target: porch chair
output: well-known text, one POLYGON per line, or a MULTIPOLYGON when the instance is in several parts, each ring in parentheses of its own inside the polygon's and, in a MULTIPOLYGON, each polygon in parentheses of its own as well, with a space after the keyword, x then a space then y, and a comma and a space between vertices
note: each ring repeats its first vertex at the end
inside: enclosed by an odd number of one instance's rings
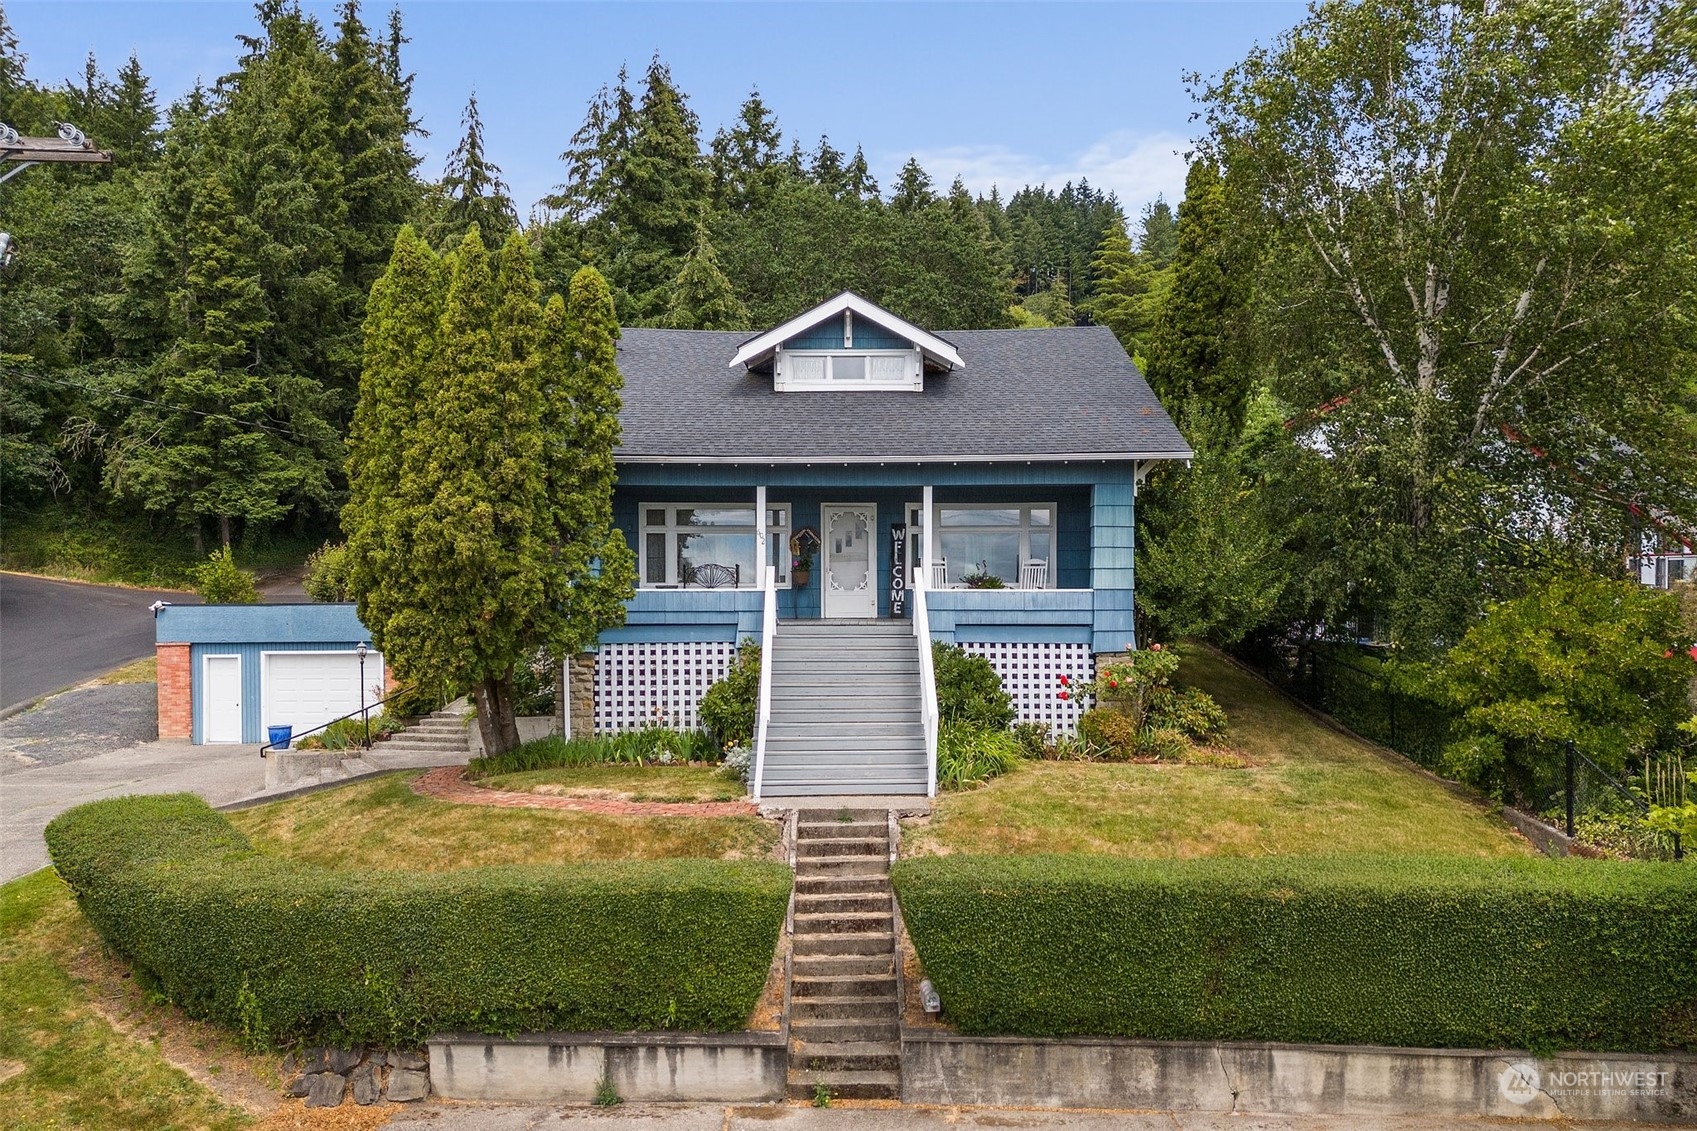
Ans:
POLYGON ((949 588, 947 563, 945 558, 938 558, 932 565, 931 582, 929 588, 936 590, 949 588))
POLYGON ((1043 589, 1047 587, 1048 563, 1046 559, 1030 559, 1021 563, 1017 588, 1022 589, 1043 589))

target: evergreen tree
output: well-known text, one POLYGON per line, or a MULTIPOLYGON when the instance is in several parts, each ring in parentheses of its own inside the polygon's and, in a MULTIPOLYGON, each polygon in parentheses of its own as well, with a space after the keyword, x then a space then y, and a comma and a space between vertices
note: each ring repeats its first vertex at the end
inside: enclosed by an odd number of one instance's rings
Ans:
POLYGON ((931 178, 915 158, 910 157, 900 170, 890 203, 892 208, 899 212, 908 213, 915 212, 936 200, 931 178))
POLYGON ((1242 301, 1236 273, 1231 269, 1228 230, 1220 175, 1211 161, 1201 158, 1191 165, 1178 219, 1178 247, 1171 286, 1151 334, 1148 373, 1152 387, 1181 422, 1212 417, 1224 437, 1235 437, 1241 428, 1252 387, 1241 366, 1233 364, 1227 348, 1242 301))
POLYGON ((1152 270, 1159 271, 1170 265, 1178 250, 1177 226, 1170 207, 1160 195, 1144 207, 1139 219, 1137 249, 1138 253, 1152 270))
POLYGON ((233 519, 263 525, 279 519, 302 496, 321 502, 328 494, 328 469, 322 434, 302 436, 282 421, 281 403, 292 390, 281 389, 256 370, 252 357, 270 326, 252 250, 258 235, 237 211, 230 193, 216 173, 207 173, 196 188, 184 231, 187 270, 169 302, 178 337, 151 369, 151 403, 136 409, 126 423, 124 455, 108 465, 109 483, 120 494, 137 500, 147 510, 172 514, 199 538, 202 519, 216 518, 223 547, 230 548, 233 519))
POLYGON ((849 191, 849 181, 842 153, 832 146, 827 136, 821 135, 818 145, 811 157, 807 172, 813 182, 835 197, 841 198, 849 191))
POLYGON ((436 247, 450 247, 458 244, 466 232, 476 226, 488 250, 495 251, 518 226, 517 215, 499 167, 485 157, 482 125, 474 92, 469 99, 462 117, 463 134, 460 143, 449 157, 441 188, 441 198, 436 216, 427 231, 427 238, 436 247))
POLYGON ((1094 281, 1094 295, 1088 307, 1093 320, 1112 329, 1126 350, 1140 366, 1147 364, 1148 338, 1165 292, 1168 274, 1156 266, 1155 257, 1132 249, 1121 218, 1116 217, 1105 233, 1091 264, 1094 281))
POLYGON ((774 116, 764 103, 757 90, 752 90, 740 109, 737 123, 728 131, 721 129, 716 133, 711 146, 712 197, 714 206, 722 210, 742 210, 762 204, 769 196, 777 179, 787 174, 781 151, 782 135, 774 116))
POLYGON ((671 301, 666 320, 667 326, 678 329, 743 330, 750 328, 749 312, 737 296, 729 280, 720 269, 716 254, 704 228, 697 232, 697 241, 673 285, 671 301))
POLYGON ((621 620, 634 575, 633 555, 612 523, 611 500, 619 389, 614 353, 617 331, 606 286, 591 269, 579 274, 570 308, 555 297, 543 311, 525 242, 516 232, 505 242, 493 277, 480 236, 474 229, 450 257, 445 288, 425 246, 404 230, 389 271, 372 298, 359 427, 354 438, 352 504, 344 516, 355 561, 350 583, 373 638, 403 679, 472 692, 486 749, 498 754, 518 744, 512 679, 515 665, 544 647, 561 658, 591 643, 602 629, 621 620), (428 374, 422 387, 408 385, 417 371, 428 374), (392 448, 400 437, 398 471, 392 448))
POLYGON ((847 191, 851 198, 863 202, 877 201, 880 197, 880 189, 877 181, 871 172, 861 146, 857 145, 855 153, 846 166, 844 174, 847 185, 847 191))

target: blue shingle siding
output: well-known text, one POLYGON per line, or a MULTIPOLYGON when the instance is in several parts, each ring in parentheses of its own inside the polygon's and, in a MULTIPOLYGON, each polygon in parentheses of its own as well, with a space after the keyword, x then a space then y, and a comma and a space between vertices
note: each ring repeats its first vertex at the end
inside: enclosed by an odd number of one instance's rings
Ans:
POLYGON ((1123 651, 1135 646, 1133 607, 1135 530, 1135 490, 1129 473, 1123 479, 1098 481, 1091 490, 1091 572, 1095 594, 1092 650, 1098 653, 1123 651))
POLYGON ((910 349, 914 346, 912 342, 887 330, 883 327, 858 316, 851 315, 853 339, 853 347, 857 349, 910 349))
POLYGON ((843 348, 844 340, 842 318, 837 314, 783 343, 783 350, 835 350, 843 348))

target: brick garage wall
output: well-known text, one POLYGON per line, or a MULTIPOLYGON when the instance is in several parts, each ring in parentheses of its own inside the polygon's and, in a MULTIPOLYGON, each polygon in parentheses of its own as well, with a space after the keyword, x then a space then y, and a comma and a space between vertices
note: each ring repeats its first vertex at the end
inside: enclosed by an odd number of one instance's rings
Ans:
POLYGON ((156 645, 157 667, 158 736, 162 739, 190 739, 192 734, 192 692, 191 645, 187 643, 160 643, 156 645))

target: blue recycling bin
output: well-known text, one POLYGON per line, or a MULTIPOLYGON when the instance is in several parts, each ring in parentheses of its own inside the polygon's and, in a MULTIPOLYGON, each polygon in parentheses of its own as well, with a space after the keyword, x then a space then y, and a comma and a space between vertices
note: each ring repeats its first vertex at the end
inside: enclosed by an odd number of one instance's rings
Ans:
POLYGON ((281 748, 287 748, 292 740, 292 725, 273 725, 268 728, 269 743, 272 747, 281 748))

